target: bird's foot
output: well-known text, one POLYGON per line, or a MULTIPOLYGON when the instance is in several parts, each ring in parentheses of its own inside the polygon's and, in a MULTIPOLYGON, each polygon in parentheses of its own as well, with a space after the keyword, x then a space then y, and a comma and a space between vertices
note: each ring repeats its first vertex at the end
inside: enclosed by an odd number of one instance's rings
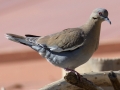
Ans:
POLYGON ((76 71, 72 69, 66 68, 64 69, 67 71, 69 71, 75 73, 78 79, 81 81, 81 77, 84 77, 81 75, 76 71))

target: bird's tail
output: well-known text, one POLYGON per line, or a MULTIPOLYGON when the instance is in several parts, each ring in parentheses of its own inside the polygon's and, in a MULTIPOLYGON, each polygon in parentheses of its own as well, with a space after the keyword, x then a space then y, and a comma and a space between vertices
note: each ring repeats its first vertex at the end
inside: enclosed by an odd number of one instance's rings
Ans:
POLYGON ((21 36, 13 34, 11 34, 7 33, 6 36, 6 38, 12 41, 26 45, 31 47, 33 44, 33 43, 27 41, 26 38, 26 37, 21 36))

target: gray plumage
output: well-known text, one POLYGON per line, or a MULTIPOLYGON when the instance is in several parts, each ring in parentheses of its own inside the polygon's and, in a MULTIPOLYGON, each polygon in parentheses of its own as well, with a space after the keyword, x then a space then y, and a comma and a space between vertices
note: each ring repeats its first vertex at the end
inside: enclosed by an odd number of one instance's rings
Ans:
POLYGON ((102 22, 106 20, 107 21, 111 24, 110 20, 108 18, 108 12, 106 9, 100 8, 98 8, 94 10, 90 16, 89 20, 83 25, 81 27, 75 28, 69 28, 57 33, 50 35, 42 37, 43 36, 25 35, 25 37, 13 34, 6 34, 6 37, 11 40, 29 46, 33 49, 39 52, 39 54, 46 58, 47 60, 48 61, 54 65, 58 66, 65 69, 65 68, 74 69, 80 65, 81 65, 88 61, 89 59, 92 55, 97 49, 99 44, 99 40, 101 25, 102 22))

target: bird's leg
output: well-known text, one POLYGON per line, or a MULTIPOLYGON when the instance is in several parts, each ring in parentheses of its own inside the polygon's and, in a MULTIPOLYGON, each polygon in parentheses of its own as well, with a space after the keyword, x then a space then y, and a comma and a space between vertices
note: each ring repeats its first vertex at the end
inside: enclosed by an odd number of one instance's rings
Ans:
POLYGON ((66 70, 64 71, 68 71, 72 72, 76 74, 77 78, 81 80, 82 75, 81 75, 76 71, 72 69, 67 68, 63 68, 66 70))

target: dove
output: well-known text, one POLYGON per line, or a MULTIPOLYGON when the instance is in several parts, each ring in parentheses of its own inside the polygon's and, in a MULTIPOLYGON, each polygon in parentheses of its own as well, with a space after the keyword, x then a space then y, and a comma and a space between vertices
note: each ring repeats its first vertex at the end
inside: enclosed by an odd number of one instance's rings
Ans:
POLYGON ((78 27, 74 28, 68 28, 56 33, 49 35, 43 36, 39 36, 27 34, 24 36, 22 36, 14 34, 6 33, 6 38, 15 42, 23 44, 30 47, 38 52, 42 57, 46 58, 47 61, 54 65, 64 69, 67 71, 73 72, 74 73, 78 76, 80 76, 80 75, 76 70, 75 72, 75 68, 85 63, 90 59, 93 54, 97 49, 99 45, 99 41, 101 26, 102 22, 105 21, 109 22, 111 25, 111 22, 108 17, 108 12, 106 9, 102 8, 98 8, 94 10, 93 10, 87 22, 84 24, 78 27))

